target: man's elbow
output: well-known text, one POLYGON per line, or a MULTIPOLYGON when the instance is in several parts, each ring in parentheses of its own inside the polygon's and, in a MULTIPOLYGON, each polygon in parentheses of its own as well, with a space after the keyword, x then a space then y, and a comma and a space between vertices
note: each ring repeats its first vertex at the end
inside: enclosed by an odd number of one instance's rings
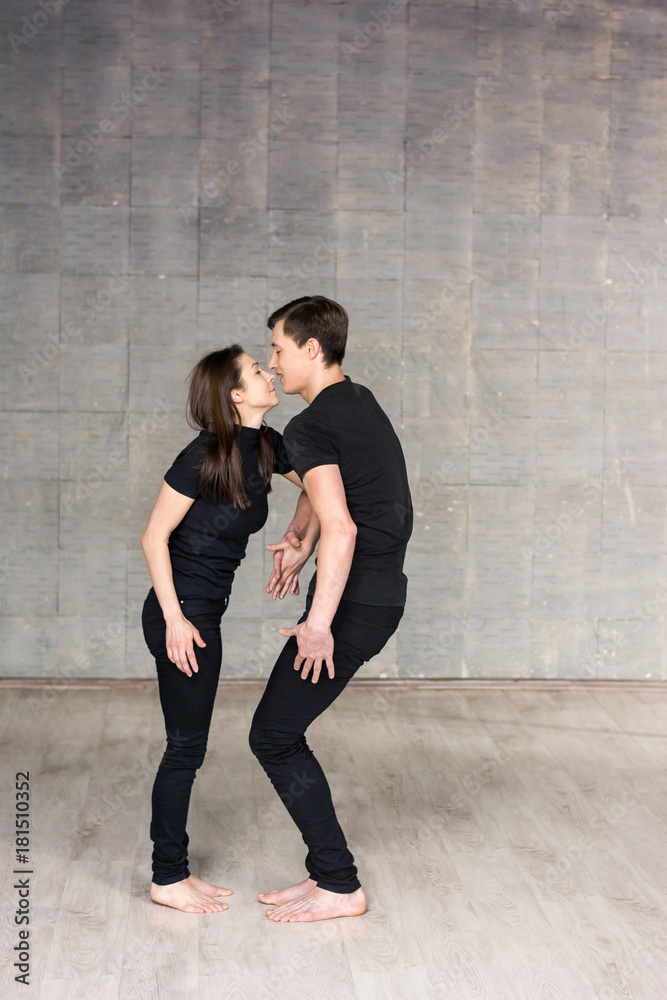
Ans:
POLYGON ((356 541, 357 527, 354 521, 350 518, 341 518, 330 519, 327 523, 321 523, 321 533, 330 533, 342 537, 351 542, 356 541))

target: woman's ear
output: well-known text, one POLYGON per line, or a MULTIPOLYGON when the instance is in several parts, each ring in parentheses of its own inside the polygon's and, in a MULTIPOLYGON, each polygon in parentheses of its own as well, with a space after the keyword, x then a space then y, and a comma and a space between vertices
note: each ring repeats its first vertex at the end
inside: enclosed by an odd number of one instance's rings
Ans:
POLYGON ((242 392, 238 389, 233 389, 231 392, 231 398, 235 403, 239 403, 243 401, 243 397, 242 392))

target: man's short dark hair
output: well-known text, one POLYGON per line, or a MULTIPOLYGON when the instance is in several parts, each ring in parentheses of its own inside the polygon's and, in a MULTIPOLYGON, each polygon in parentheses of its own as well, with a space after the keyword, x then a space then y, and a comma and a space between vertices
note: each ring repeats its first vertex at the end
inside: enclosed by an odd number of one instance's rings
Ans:
POLYGON ((342 363, 344 357, 349 323, 347 312, 340 304, 323 296, 304 296, 288 303, 273 312, 268 321, 269 328, 273 330, 277 322, 282 320, 284 333, 292 339, 299 347, 303 347, 310 338, 316 339, 320 345, 326 367, 342 363))

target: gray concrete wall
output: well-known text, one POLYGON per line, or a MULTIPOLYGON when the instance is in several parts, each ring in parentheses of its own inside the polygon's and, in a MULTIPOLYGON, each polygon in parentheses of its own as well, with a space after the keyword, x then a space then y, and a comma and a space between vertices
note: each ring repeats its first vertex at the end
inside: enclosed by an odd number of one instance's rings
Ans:
MULTIPOLYGON (((2 670, 7 675, 152 677, 137 618, 149 583, 138 540, 165 470, 192 434, 184 422, 185 376, 202 351, 236 340, 266 360, 265 316, 284 299, 315 291, 340 299, 352 316, 347 373, 373 388, 404 442, 416 507, 416 527, 408 558, 410 601, 400 633, 365 676, 665 677, 667 463, 665 449, 667 253, 667 11, 662 0, 461 0, 450 2, 299 3, 256 0, 31 3, 3 0, 0 31, 2 83, 1 277, 4 308, 2 350, 2 670)), ((293 488, 279 483, 266 531, 252 540, 225 622, 227 676, 266 677, 275 656, 277 625, 295 622, 301 603, 273 605, 262 589, 270 568, 262 546, 278 538, 294 501, 293 488)), ((279 428, 303 404, 284 397, 273 421, 279 428)))

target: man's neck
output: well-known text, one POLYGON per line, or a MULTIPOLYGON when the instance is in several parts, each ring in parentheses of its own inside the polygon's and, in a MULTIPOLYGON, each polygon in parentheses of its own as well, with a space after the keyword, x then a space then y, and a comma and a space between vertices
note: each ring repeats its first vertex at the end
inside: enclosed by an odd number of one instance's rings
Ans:
POLYGON ((328 386, 346 380, 339 365, 334 365, 327 368, 323 368, 319 371, 310 379, 308 384, 300 394, 309 405, 321 391, 328 386))

